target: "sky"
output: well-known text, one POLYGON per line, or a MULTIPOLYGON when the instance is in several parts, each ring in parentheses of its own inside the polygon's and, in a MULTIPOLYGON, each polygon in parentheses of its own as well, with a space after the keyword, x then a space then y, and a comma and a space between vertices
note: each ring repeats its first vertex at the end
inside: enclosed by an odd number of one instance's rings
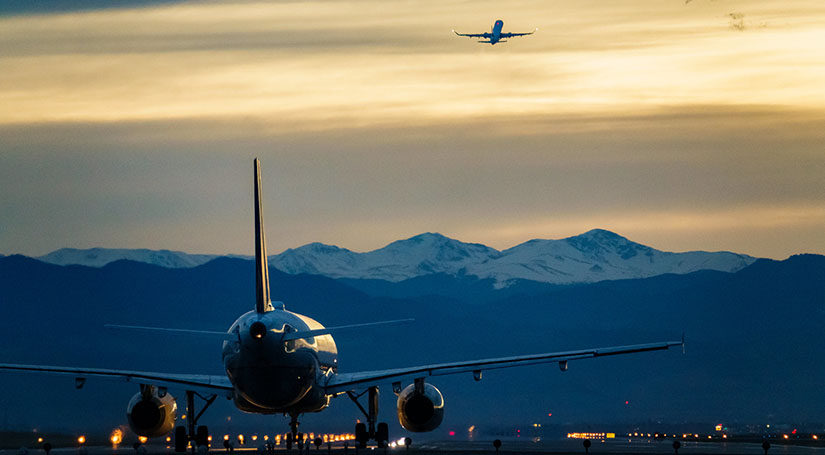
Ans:
POLYGON ((38 256, 62 247, 152 248, 219 254, 252 252, 252 158, 262 159, 267 236, 270 254, 316 241, 365 252, 423 232, 438 232, 456 239, 504 249, 534 238, 564 238, 595 228, 609 229, 638 242, 666 251, 723 250, 779 259, 798 253, 825 253, 825 3, 812 0, 784 0, 460 1, 170 1, 70 2, 45 1, 0 3, 0 253, 38 256), (538 33, 492 46, 451 34, 485 32, 500 18, 506 31, 538 33))

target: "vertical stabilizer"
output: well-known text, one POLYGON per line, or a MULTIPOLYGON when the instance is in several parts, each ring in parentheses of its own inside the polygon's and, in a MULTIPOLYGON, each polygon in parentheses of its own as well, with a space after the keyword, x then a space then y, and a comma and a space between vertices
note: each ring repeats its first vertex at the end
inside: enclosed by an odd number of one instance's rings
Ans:
POLYGON ((255 217, 255 250, 256 272, 256 312, 261 313, 272 311, 273 307, 270 298, 270 290, 266 248, 262 203, 261 178, 260 161, 256 158, 254 162, 255 179, 254 177, 255 194, 254 200, 255 205, 254 209, 255 217))

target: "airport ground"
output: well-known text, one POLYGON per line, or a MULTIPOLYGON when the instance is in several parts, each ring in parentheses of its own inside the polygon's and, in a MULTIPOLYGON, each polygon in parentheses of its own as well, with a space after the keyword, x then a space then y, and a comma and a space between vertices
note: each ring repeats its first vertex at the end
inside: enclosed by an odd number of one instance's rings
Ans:
MULTIPOLYGON (((297 449, 289 450, 277 446, 272 453, 286 455, 322 455, 326 454, 345 455, 471 455, 479 454, 490 455, 497 453, 491 441, 434 441, 408 447, 399 447, 383 449, 373 448, 358 450, 338 445, 305 448, 300 453, 297 449)), ((593 441, 588 454, 674 454, 673 440, 637 439, 613 439, 615 440, 593 441)), ((582 440, 561 439, 548 441, 504 441, 498 451, 500 455, 529 454, 534 455, 544 454, 569 455, 586 453, 582 440)), ((110 446, 82 446, 69 444, 53 446, 51 455, 174 455, 174 451, 166 446, 151 444, 145 445, 138 451, 130 445, 110 446)), ((766 454, 760 441, 741 442, 708 442, 682 441, 678 453, 694 455, 729 455, 766 454)), ((771 455, 825 454, 825 446, 790 443, 773 443, 767 453, 771 455)), ((24 452, 20 449, 0 449, 0 455, 46 455, 41 446, 32 445, 24 452)), ((232 450, 239 455, 257 455, 260 450, 254 447, 244 447, 232 450)), ((229 454, 226 450, 213 448, 208 452, 217 455, 229 454)))

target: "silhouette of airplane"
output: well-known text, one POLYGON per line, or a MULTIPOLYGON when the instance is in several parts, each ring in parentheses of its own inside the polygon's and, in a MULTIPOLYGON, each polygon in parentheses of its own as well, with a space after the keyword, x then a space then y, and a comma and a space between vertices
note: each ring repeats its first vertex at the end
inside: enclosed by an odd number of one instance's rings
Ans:
POLYGON ((477 41, 480 43, 488 43, 492 45, 501 42, 506 42, 506 39, 509 38, 534 34, 538 29, 537 27, 533 32, 519 33, 502 32, 503 24, 503 20, 497 20, 493 25, 491 31, 477 34, 465 34, 459 33, 454 30, 453 31, 456 35, 474 38, 481 38, 486 39, 486 41, 482 40, 477 41))

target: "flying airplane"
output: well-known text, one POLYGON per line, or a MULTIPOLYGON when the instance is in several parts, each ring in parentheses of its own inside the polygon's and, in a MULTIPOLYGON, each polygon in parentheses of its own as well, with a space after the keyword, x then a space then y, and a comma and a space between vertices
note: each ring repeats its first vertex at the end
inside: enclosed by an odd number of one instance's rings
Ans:
POLYGON ((452 30, 456 35, 474 38, 482 38, 488 41, 481 40, 477 42, 481 43, 488 43, 492 45, 501 42, 506 42, 506 39, 509 38, 534 34, 538 29, 537 27, 533 32, 519 33, 502 32, 503 24, 503 20, 497 20, 493 25, 491 31, 477 34, 465 34, 459 33, 454 30, 452 30))
POLYGON ((231 398, 237 408, 248 413, 289 415, 291 432, 285 443, 290 449, 298 437, 299 416, 305 413, 318 412, 328 407, 331 398, 346 395, 358 406, 367 421, 356 424, 355 435, 358 445, 364 448, 371 439, 380 447, 385 447, 389 439, 387 423, 378 422, 379 385, 390 385, 397 396, 397 414, 400 424, 411 432, 431 431, 441 425, 445 404, 442 392, 428 382, 429 378, 450 374, 471 373, 476 381, 481 380, 483 370, 556 362, 562 371, 566 371, 570 360, 661 350, 684 344, 684 340, 644 344, 464 361, 351 373, 339 372, 337 348, 332 335, 347 331, 360 331, 373 325, 400 323, 410 320, 389 321, 333 327, 325 327, 310 317, 287 311, 283 303, 271 300, 264 227, 260 161, 254 159, 254 211, 256 296, 254 308, 241 316, 224 332, 132 326, 109 326, 120 329, 210 336, 223 341, 222 354, 225 376, 38 365, 0 364, 0 370, 68 375, 74 378, 76 388, 82 388, 89 377, 136 383, 140 388, 127 405, 127 419, 132 430, 139 436, 160 437, 174 431, 176 452, 185 452, 190 445, 193 451, 201 446, 208 446, 208 428, 197 424, 205 410, 219 397, 231 398), (176 426, 177 404, 169 389, 182 391, 185 395, 186 426, 176 426), (205 402, 196 410, 195 396, 205 402), (366 409, 359 401, 366 394, 366 409))

